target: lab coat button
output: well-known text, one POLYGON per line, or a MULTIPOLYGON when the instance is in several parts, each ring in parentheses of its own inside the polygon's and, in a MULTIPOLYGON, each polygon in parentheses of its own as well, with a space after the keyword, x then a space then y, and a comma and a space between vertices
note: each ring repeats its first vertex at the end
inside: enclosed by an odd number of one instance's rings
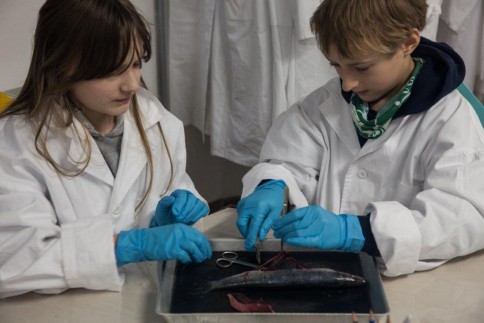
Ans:
POLYGON ((118 216, 120 213, 120 209, 121 208, 117 207, 113 210, 113 215, 118 216))
POLYGON ((366 171, 364 170, 360 170, 357 172, 357 176, 360 178, 362 178, 362 179, 367 177, 368 175, 366 171))

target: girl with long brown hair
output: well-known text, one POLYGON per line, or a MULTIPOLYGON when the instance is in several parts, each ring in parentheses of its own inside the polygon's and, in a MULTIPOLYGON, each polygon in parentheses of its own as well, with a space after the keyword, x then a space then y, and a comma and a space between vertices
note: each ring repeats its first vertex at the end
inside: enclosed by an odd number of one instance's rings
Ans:
POLYGON ((200 262, 211 256, 210 246, 203 234, 189 226, 209 212, 186 172, 186 153, 182 123, 166 110, 156 98, 142 86, 141 69, 143 61, 149 60, 151 54, 150 35, 147 23, 128 0, 49 0, 41 7, 35 34, 33 55, 28 75, 19 96, 0 116, 0 281, 0 298, 30 292, 53 293, 76 287, 104 290, 120 290, 122 283, 119 267, 131 262, 174 259, 184 262, 200 262))

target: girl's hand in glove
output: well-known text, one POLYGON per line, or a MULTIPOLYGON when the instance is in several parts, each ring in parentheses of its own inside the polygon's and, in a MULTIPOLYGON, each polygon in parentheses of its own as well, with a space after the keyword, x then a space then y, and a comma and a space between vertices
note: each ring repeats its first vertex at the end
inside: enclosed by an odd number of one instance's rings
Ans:
POLYGON ((121 231, 118 235, 115 249, 115 253, 118 266, 134 262, 149 261, 172 260, 177 260, 183 263, 196 262, 201 262, 211 257, 211 248, 209 242, 203 234, 190 226, 183 224, 172 224, 151 228, 133 229, 126 231, 121 231))
POLYGON ((205 216, 209 213, 209 209, 207 205, 195 196, 194 194, 187 190, 178 189, 171 193, 171 195, 161 198, 158 204, 154 215, 150 223, 150 227, 162 226, 167 224, 182 223, 189 225, 193 224, 201 218, 205 216))

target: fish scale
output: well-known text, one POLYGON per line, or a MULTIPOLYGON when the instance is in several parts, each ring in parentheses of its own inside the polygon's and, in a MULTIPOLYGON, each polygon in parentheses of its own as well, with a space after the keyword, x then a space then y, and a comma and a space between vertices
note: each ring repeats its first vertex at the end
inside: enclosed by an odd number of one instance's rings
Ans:
POLYGON ((258 270, 248 271, 211 282, 205 288, 206 292, 219 289, 242 288, 262 288, 267 289, 274 288, 278 289, 283 288, 293 288, 298 287, 302 288, 339 287, 355 287, 365 285, 366 281, 363 277, 327 268, 316 268, 312 269, 285 269, 265 271, 258 270))

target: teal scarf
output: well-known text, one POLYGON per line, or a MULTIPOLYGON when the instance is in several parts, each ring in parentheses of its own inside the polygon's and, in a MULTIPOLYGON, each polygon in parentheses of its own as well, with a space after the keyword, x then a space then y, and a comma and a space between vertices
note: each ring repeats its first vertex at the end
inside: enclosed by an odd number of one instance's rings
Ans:
POLYGON ((423 60, 419 58, 414 58, 415 63, 415 67, 408 81, 401 91, 392 97, 378 112, 375 118, 371 120, 368 120, 368 115, 369 107, 368 103, 362 100, 353 92, 350 99, 350 106, 352 110, 352 116, 353 122, 359 134, 366 139, 375 139, 382 135, 386 130, 395 113, 406 101, 410 95, 413 84, 421 69, 423 62, 423 60))

